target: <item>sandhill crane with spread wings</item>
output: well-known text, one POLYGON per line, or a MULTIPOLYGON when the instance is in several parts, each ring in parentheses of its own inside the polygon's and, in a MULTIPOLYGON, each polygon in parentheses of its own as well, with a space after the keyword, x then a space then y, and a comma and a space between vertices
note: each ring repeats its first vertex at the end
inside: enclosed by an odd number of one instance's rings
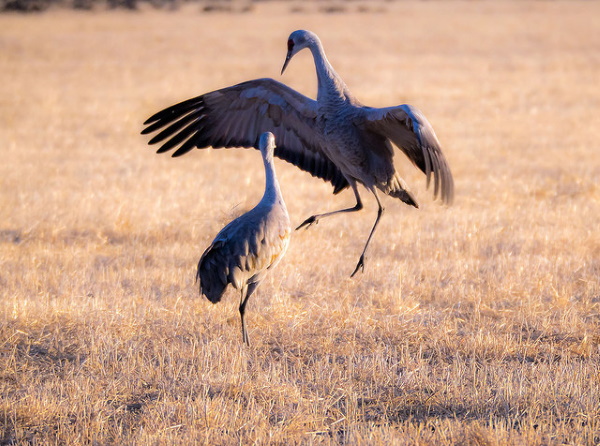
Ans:
POLYGON ((239 309, 241 320, 243 342, 249 345, 249 339, 244 318, 246 305, 250 297, 254 292, 267 272, 280 261, 288 247, 291 230, 289 217, 276 176, 273 161, 273 154, 275 147, 275 140, 272 133, 266 132, 260 136, 258 145, 264 162, 266 181, 264 195, 258 204, 251 210, 232 221, 221 230, 203 254, 198 264, 197 277, 200 283, 200 291, 213 303, 219 302, 229 283, 242 294, 239 309))
POLYGON ((433 198, 440 196, 443 203, 452 203, 454 191, 453 177, 432 126, 418 109, 410 105, 376 108, 364 106, 354 97, 326 58, 322 44, 316 34, 299 29, 289 36, 287 56, 282 69, 282 74, 293 56, 307 47, 313 55, 318 81, 317 99, 313 100, 272 79, 256 79, 201 95, 169 107, 149 118, 142 133, 146 134, 162 130, 148 142, 154 144, 164 141, 159 149, 159 153, 175 149, 173 156, 183 155, 195 147, 252 147, 258 133, 272 130, 277 140, 275 155, 332 184, 336 194, 348 187, 353 189, 357 205, 346 209, 311 216, 296 228, 307 227, 325 217, 340 213, 359 211, 363 207, 357 186, 361 184, 374 195, 378 205, 378 213, 352 276, 360 269, 364 269, 365 254, 375 230, 384 211, 377 190, 418 208, 417 202, 404 181, 394 167, 395 145, 426 175, 428 187, 432 176, 434 184, 433 198))

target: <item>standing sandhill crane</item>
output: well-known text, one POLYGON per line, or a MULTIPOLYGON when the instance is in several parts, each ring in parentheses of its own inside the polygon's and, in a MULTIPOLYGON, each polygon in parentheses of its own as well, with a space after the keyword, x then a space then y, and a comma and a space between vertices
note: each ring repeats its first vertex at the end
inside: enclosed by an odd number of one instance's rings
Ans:
POLYGON ((213 303, 219 302, 229 283, 242 294, 239 309, 241 318, 243 342, 249 345, 249 341, 244 316, 247 302, 269 269, 275 266, 283 256, 288 246, 291 229, 288 214, 276 176, 273 160, 275 141, 273 134, 265 131, 260 137, 258 145, 263 158, 266 178, 265 192, 259 203, 251 210, 232 221, 223 228, 203 254, 198 265, 197 278, 200 282, 200 291, 213 303))
POLYGON ((183 155, 195 147, 251 147, 258 133, 270 130, 275 134, 278 144, 275 155, 324 180, 332 183, 334 195, 348 187, 352 188, 357 204, 349 208, 311 216, 296 228, 308 227, 324 217, 340 213, 360 211, 363 206, 356 184, 361 184, 374 195, 378 205, 378 213, 352 276, 360 269, 364 270, 365 253, 384 210, 376 189, 418 208, 416 200, 394 167, 394 144, 427 176, 427 187, 433 174, 434 180, 434 199, 439 195, 443 203, 452 203, 454 186, 451 172, 432 127, 423 114, 410 104, 383 108, 364 107, 352 94, 326 58, 321 42, 315 33, 299 29, 289 36, 287 56, 282 69, 282 75, 293 55, 308 47, 313 56, 318 80, 318 93, 315 101, 272 79, 255 79, 205 94, 169 107, 149 118, 142 133, 147 134, 163 129, 148 142, 154 144, 166 140, 157 151, 161 153, 177 147, 173 157, 183 155))

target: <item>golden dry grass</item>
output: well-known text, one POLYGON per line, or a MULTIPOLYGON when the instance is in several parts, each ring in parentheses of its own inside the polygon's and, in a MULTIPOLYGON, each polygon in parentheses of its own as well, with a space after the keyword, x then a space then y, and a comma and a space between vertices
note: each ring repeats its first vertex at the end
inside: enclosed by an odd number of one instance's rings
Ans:
MULTIPOLYGON (((600 3, 594 2, 384 2, 335 14, 319 14, 315 6, 299 8, 286 3, 260 3, 248 14, 198 14, 195 6, 178 12, 103 13, 91 14, 57 11, 35 16, 0 15, 0 444, 598 444, 600 440, 600 87, 600 3), (421 175, 408 165, 405 176, 423 204, 419 211, 386 197, 386 212, 370 250, 365 273, 349 278, 376 213, 371 199, 362 213, 323 221, 317 226, 294 234, 287 256, 250 301, 247 318, 253 347, 242 346, 235 293, 216 306, 198 297, 194 276, 197 258, 223 224, 257 201, 263 189, 262 165, 256 150, 196 151, 177 160, 154 154, 139 133, 142 121, 156 110, 193 95, 255 77, 278 77, 290 30, 308 28, 320 34, 333 64, 362 102, 376 106, 411 103, 422 109, 435 126, 455 175, 457 198, 451 209, 434 205, 421 175)), ((332 197, 329 186, 280 161, 277 168, 292 220, 297 224, 313 213, 352 204, 352 193, 332 197)), ((301 52, 292 62, 282 81, 312 96, 316 85, 310 54, 301 52)))

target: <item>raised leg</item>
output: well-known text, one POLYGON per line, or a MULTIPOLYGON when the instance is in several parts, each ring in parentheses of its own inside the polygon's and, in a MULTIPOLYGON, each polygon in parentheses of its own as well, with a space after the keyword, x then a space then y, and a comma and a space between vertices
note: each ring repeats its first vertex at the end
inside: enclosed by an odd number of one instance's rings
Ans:
POLYGON ((243 342, 248 346, 250 345, 249 338, 247 332, 244 315, 245 315, 245 308, 249 298, 253 293, 258 285, 258 283, 254 282, 242 288, 241 295, 239 310, 241 318, 242 332, 243 342))
POLYGON ((313 215, 307 219, 295 229, 298 230, 304 227, 308 228, 313 224, 318 224, 319 219, 340 213, 353 212, 360 211, 363 207, 362 201, 358 192, 357 186, 355 181, 351 181, 350 184, 354 192, 357 202, 355 206, 353 207, 339 210, 322 214, 313 215))
POLYGON ((367 240, 361 255, 355 269, 351 275, 352 278, 356 274, 359 269, 364 272, 364 260, 366 251, 376 228, 384 211, 378 196, 375 188, 370 188, 371 191, 375 197, 377 201, 378 206, 378 210, 377 217, 367 240))

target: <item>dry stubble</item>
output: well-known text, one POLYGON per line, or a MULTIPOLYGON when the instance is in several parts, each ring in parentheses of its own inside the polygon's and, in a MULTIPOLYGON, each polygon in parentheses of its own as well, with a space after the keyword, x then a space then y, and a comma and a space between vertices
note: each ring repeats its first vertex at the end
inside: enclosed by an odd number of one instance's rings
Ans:
MULTIPOLYGON (((289 4, 259 4, 248 14, 200 14, 195 11, 85 14, 57 11, 35 16, 0 15, 2 72, 0 86, 0 249, 0 443, 137 444, 243 443, 482 444, 591 444, 600 442, 599 288, 600 264, 599 210, 600 47, 599 6, 591 2, 384 2, 377 8, 348 7, 346 13, 321 15, 309 8, 291 14, 289 4), (423 204, 418 211, 386 198, 386 211, 362 275, 348 279, 376 212, 372 202, 361 214, 322 221, 317 227, 294 234, 288 255, 249 303, 250 350, 241 345, 235 293, 216 307, 198 298, 193 272, 200 254, 221 226, 258 200, 263 186, 260 158, 255 151, 197 151, 177 160, 153 154, 138 133, 146 116, 176 101, 246 79, 279 75, 289 31, 303 27, 319 33, 335 67, 362 101, 375 106, 409 102, 422 108, 437 130, 456 177, 457 202, 448 210, 431 203, 422 176, 406 165, 405 175, 423 204)), ((351 194, 331 197, 330 187, 280 161, 277 168, 292 220, 299 222, 312 213, 352 204, 351 194)), ((292 63, 283 80, 311 96, 316 88, 310 55, 301 53, 292 63)))

